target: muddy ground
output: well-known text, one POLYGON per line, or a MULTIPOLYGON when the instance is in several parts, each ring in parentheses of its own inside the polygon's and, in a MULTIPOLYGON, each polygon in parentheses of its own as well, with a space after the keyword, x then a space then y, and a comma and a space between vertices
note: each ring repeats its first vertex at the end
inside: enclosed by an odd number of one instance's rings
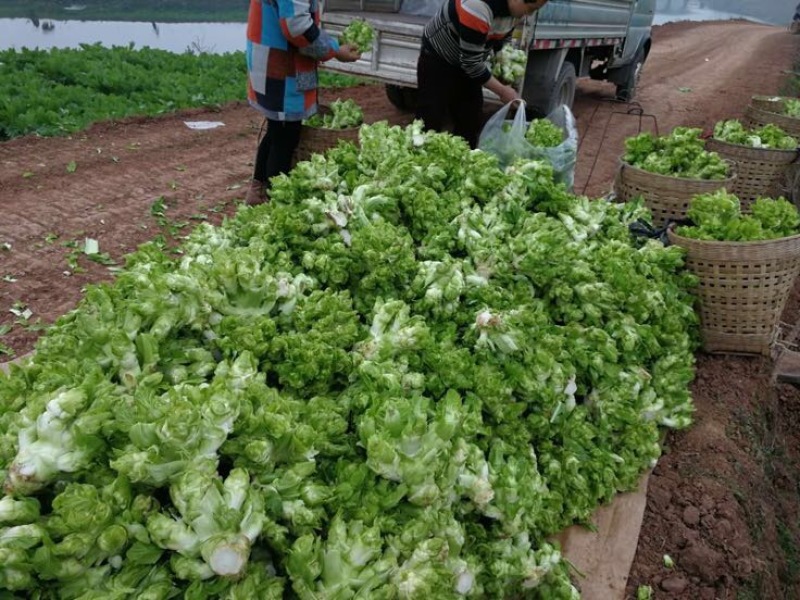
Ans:
MULTIPOLYGON (((261 122, 256 113, 240 102, 215 111, 192 111, 157 118, 98 124, 70 138, 42 139, 31 137, 0 143, 0 348, 21 355, 31 350, 42 326, 75 307, 86 284, 111 278, 113 265, 139 244, 158 236, 177 237, 202 220, 217 222, 235 210, 244 193, 261 122), (187 129, 185 120, 219 120, 225 127, 201 132, 187 129), (86 237, 99 241, 100 262, 90 261, 82 251, 86 237), (18 315, 31 310, 28 320, 18 315)), ((800 391, 772 384, 770 359, 700 355, 693 391, 698 411, 693 429, 668 436, 664 455, 651 478, 647 511, 627 592, 634 598, 638 585, 653 585, 656 598, 763 599, 800 598, 800 391), (673 570, 663 567, 665 553, 677 562, 673 570)), ((576 190, 596 197, 610 190, 624 138, 642 129, 666 132, 678 125, 712 126, 718 119, 741 116, 752 94, 778 93, 797 56, 800 38, 775 28, 740 22, 694 24, 684 23, 654 28, 654 47, 645 67, 638 99, 643 117, 628 113, 630 106, 612 103, 613 89, 608 83, 581 82, 574 107, 581 136, 576 190)), ((364 86, 339 92, 325 91, 323 100, 339 95, 354 98, 364 107, 368 120, 387 119, 401 124, 410 118, 390 105, 379 86, 364 86)), ((800 319, 800 292, 797 288, 784 316, 788 322, 800 319)))

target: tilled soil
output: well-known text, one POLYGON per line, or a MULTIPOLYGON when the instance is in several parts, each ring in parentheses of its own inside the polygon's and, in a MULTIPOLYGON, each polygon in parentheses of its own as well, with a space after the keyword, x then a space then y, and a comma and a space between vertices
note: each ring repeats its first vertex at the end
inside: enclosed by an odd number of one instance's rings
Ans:
MULTIPOLYGON (((75 307, 87 284, 111 279, 110 265, 89 260, 82 252, 86 237, 98 240, 102 262, 121 262, 125 254, 158 236, 174 240, 202 220, 217 222, 234 212, 244 193, 262 120, 242 102, 213 111, 194 110, 161 117, 102 123, 71 137, 48 139, 29 137, 0 144, 0 345, 20 355, 32 350, 40 328, 75 307), (210 131, 192 131, 183 124, 187 120, 219 120, 226 125, 210 131), (14 314, 27 309, 33 314, 26 320, 14 314)), ((693 429, 669 435, 664 455, 651 478, 648 505, 627 592, 633 598, 639 585, 653 585, 656 598, 761 599, 800 598, 800 391, 771 383, 772 363, 768 358, 700 356, 693 390, 698 412, 693 429), (676 561, 672 570, 663 566, 666 553, 676 561)), ((777 93, 796 56, 799 38, 776 28, 741 22, 674 24, 655 28, 653 48, 645 67, 636 106, 614 103, 612 85, 582 81, 574 107, 581 138, 575 190, 597 197, 610 191, 624 139, 642 129, 668 131, 679 124, 709 128, 720 118, 741 117, 752 94, 777 93)), ((354 98, 364 108, 368 122, 383 119, 406 124, 411 118, 390 105, 379 85, 323 92, 323 100, 338 96, 354 98)), ((800 289, 796 289, 784 319, 793 322, 800 318, 800 289)))

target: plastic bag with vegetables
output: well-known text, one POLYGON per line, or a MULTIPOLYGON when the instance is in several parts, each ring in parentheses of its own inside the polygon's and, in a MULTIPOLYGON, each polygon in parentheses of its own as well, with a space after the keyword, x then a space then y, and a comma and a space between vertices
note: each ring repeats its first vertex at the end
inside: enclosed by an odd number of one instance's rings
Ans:
POLYGON ((555 180, 571 188, 574 182, 574 171, 577 158, 578 134, 573 114, 567 106, 563 105, 554 110, 546 119, 536 119, 528 123, 525 116, 525 102, 520 100, 519 107, 512 121, 507 118, 513 102, 505 106, 489 119, 481 133, 479 141, 479 148, 497 156, 502 166, 508 166, 520 158, 545 160, 553 166, 555 180))

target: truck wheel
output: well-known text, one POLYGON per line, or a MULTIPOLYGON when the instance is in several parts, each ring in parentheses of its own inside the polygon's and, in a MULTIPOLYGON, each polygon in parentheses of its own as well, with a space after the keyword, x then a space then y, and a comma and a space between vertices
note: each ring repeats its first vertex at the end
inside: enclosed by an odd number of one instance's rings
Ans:
POLYGON ((629 102, 634 99, 645 60, 645 52, 644 47, 640 47, 637 52, 631 64, 627 69, 627 73, 623 82, 617 85, 616 96, 617 100, 625 102, 629 102))
POLYGON ((416 88, 412 88, 390 84, 386 84, 385 88, 387 97, 392 105, 402 111, 413 112, 416 110, 417 101, 417 92, 416 88))
POLYGON ((534 96, 529 103, 529 107, 533 113, 543 116, 547 115, 560 106, 565 103, 571 109, 573 104, 577 83, 577 78, 574 65, 570 61, 565 61, 561 66, 558 77, 548 86, 535 92, 534 96))

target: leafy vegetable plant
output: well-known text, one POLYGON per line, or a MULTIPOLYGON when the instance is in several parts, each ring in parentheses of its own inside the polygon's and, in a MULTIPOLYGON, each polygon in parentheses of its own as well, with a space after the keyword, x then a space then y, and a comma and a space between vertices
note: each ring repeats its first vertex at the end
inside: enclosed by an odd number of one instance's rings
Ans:
POLYGON ((785 101, 784 108, 784 113, 788 116, 796 118, 800 118, 800 100, 794 98, 790 98, 785 101))
POLYGON ((363 123, 364 119, 363 111, 357 103, 351 99, 342 100, 338 99, 331 103, 329 112, 319 112, 303 122, 308 126, 329 129, 341 129, 357 127, 363 123))
POLYGON ((564 138, 564 133, 560 128, 549 120, 544 118, 540 119, 532 119, 526 132, 526 139, 532 146, 548 148, 559 146, 562 142, 564 138))
POLYGON ((744 127, 739 120, 726 120, 716 123, 714 130, 714 138, 729 143, 757 148, 791 150, 797 148, 798 144, 797 140, 787 134, 777 126, 772 124, 749 130, 744 127))
POLYGON ((793 204, 782 198, 775 199, 759 198, 750 206, 751 214, 742 214, 739 199, 723 189, 713 193, 700 195, 693 198, 687 215, 694 225, 678 227, 677 233, 685 237, 704 240, 729 241, 753 241, 774 239, 800 234, 800 214, 793 204))
POLYGON ((357 19, 352 21, 343 31, 338 42, 342 44, 353 44, 362 54, 371 50, 374 37, 374 30, 370 23, 362 19, 357 19))
POLYGON ((527 62, 527 52, 515 47, 511 44, 505 44, 499 52, 494 57, 492 65, 492 74, 498 79, 504 83, 512 85, 518 84, 522 79, 525 73, 527 62))
POLYGON ((647 132, 627 139, 625 143, 626 152, 623 156, 623 161, 631 165, 653 173, 669 176, 696 179, 725 179, 728 175, 728 165, 714 152, 709 152, 704 149, 704 143, 700 136, 702 130, 694 128, 677 127, 669 135, 657 137, 647 132))

